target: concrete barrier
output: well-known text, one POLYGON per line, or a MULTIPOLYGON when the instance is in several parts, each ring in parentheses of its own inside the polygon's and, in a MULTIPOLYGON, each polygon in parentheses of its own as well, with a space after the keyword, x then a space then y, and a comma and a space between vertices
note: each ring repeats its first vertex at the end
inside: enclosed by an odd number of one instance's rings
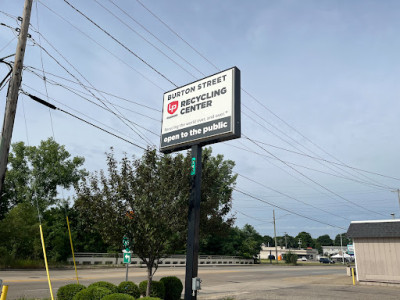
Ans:
MULTIPOLYGON (((75 253, 76 265, 116 265, 123 264, 123 258, 122 253, 117 254, 103 253, 79 253, 75 253)), ((234 256, 229 256, 199 255, 199 266, 226 265, 249 265, 254 264, 253 259, 248 259, 240 257, 234 256)), ((172 255, 161 259, 159 263, 159 267, 169 267, 173 266, 177 267, 186 265, 186 255, 172 255)), ((139 258, 132 253, 131 264, 136 265, 140 267, 145 267, 145 263, 139 258)), ((71 256, 67 259, 69 263, 73 264, 73 260, 71 256)))

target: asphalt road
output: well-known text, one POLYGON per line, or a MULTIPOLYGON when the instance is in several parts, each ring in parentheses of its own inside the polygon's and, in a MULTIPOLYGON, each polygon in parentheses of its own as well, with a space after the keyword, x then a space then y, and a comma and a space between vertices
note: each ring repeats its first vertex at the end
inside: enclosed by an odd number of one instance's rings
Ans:
MULTIPOLYGON (((289 266, 256 265, 248 266, 199 267, 199 276, 202 280, 202 289, 198 295, 198 299, 223 299, 228 296, 238 300, 245 299, 362 299, 399 299, 400 288, 353 285, 351 277, 346 276, 346 269, 342 266, 323 265, 317 266, 289 266)), ((14 271, 0 271, 0 277, 9 287, 7 300, 23 298, 50 298, 49 287, 45 270, 14 271)), ((102 268, 84 269, 78 269, 79 280, 81 284, 88 285, 93 282, 103 280, 118 284, 125 279, 125 268, 102 268)), ((76 281, 74 269, 67 270, 50 270, 52 288, 55 297, 59 287, 76 281)), ((185 269, 181 267, 159 268, 154 278, 156 280, 162 277, 173 275, 184 280, 185 269)), ((129 270, 129 280, 138 283, 146 278, 146 269, 131 266, 129 270)))

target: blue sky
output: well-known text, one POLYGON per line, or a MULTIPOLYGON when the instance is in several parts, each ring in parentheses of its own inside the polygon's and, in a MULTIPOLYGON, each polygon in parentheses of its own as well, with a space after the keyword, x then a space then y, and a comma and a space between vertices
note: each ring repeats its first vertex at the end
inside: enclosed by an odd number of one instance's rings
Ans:
MULTIPOLYGON (((252 224, 261 234, 273 235, 272 210, 276 213, 278 235, 288 234, 295 235, 300 231, 310 232, 314 238, 327 232, 332 237, 348 228, 350 220, 380 219, 391 218, 391 212, 400 217, 397 195, 391 191, 399 187, 399 180, 354 170, 348 166, 397 178, 400 164, 398 157, 399 142, 397 130, 400 126, 399 111, 400 35, 399 22, 400 3, 396 1, 144 1, 113 1, 121 11, 108 0, 68 1, 171 81, 180 86, 234 66, 241 70, 242 88, 248 93, 242 92, 242 139, 213 145, 213 151, 237 162, 234 170, 240 174, 237 187, 255 198, 235 192, 233 206, 237 218, 236 225, 252 224), (145 6, 184 39, 179 38, 143 7, 145 6), (273 208, 262 200, 286 209, 273 208), (258 141, 255 145, 245 137, 258 141), (113 16, 99 4, 110 10, 113 16)), ((76 12, 62 0, 50 1, 42 0, 33 4, 31 35, 37 44, 30 40, 24 64, 32 68, 24 71, 23 90, 46 99, 47 87, 50 102, 86 119, 93 118, 95 123, 142 146, 150 144, 158 147, 163 93, 175 87, 76 12), (75 82, 77 78, 86 85, 108 93, 95 94, 104 101, 111 101, 126 118, 139 125, 145 141, 112 114, 81 98, 55 83, 76 89, 84 97, 103 105, 75 82), (68 73, 38 47, 39 43, 67 69, 68 73), (48 85, 37 76, 42 74, 41 55, 48 85), (116 98, 108 94, 125 98, 135 103, 116 98)), ((54 137, 74 155, 86 157, 86 168, 91 171, 105 168, 105 153, 112 145, 119 157, 123 152, 140 157, 142 150, 88 126, 60 112, 52 112, 54 137)), ((53 135, 49 110, 20 95, 14 131, 13 141, 25 141, 33 146, 53 135)), ((0 21, 14 28, 19 26, 13 17, 22 15, 23 0, 0 0, 0 21)), ((16 52, 15 30, 0 26, 0 57, 16 52)), ((0 65, 1 78, 8 71, 5 65, 0 65)), ((5 99, 5 88, 0 91, 0 99, 5 99)), ((4 115, 4 101, 0 113, 4 115)))

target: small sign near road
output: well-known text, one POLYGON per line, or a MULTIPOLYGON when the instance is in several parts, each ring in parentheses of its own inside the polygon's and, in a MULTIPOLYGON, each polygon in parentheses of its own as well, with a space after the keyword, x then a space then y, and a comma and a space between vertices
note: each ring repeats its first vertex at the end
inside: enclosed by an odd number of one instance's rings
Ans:
POLYGON ((123 255, 123 263, 126 264, 130 264, 131 262, 131 253, 127 252, 126 251, 123 255))

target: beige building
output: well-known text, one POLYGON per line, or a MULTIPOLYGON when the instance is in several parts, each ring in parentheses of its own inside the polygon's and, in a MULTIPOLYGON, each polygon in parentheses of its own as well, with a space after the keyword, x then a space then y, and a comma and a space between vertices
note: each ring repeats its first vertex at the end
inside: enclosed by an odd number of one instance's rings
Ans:
MULTIPOLYGON (((289 251, 295 254, 300 258, 304 257, 308 260, 317 260, 318 258, 318 250, 314 249, 297 249, 295 248, 287 249, 284 247, 277 247, 277 249, 278 257, 283 255, 289 252, 289 251)), ((263 244, 259 255, 260 259, 269 259, 269 254, 273 255, 276 260, 276 256, 275 247, 268 247, 263 244)))
POLYGON ((352 221, 346 234, 353 239, 354 250, 356 266, 357 281, 366 284, 400 284, 400 220, 379 220, 375 221, 352 221))

